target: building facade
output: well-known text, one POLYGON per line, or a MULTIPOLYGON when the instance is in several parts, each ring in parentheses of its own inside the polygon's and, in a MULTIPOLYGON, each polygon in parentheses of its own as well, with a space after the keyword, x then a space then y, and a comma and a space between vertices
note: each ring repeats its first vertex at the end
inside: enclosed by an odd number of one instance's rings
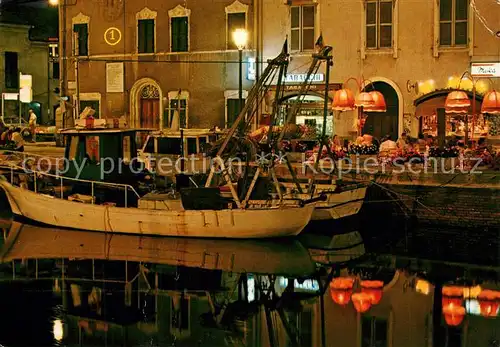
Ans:
MULTIPOLYGON (((232 40, 232 33, 235 29, 244 28, 251 34, 253 25, 251 4, 249 0, 221 0, 213 1, 197 0, 185 2, 175 0, 159 1, 116 1, 103 3, 88 0, 62 4, 60 13, 66 46, 61 52, 67 59, 61 67, 61 73, 65 74, 63 89, 75 107, 72 111, 75 116, 89 106, 96 111, 96 117, 109 118, 126 117, 129 126, 139 128, 166 128, 171 125, 174 113, 178 110, 181 126, 191 128, 223 127, 229 124, 237 112, 239 77, 239 53, 232 40)), ((253 83, 246 78, 247 69, 243 68, 243 98, 253 83)), ((243 62, 250 56, 253 37, 249 34, 249 41, 243 52, 243 62)), ((58 126, 66 126, 62 120, 58 118, 58 126)))
MULTIPOLYGON (((343 84, 356 92, 360 89, 369 90, 373 88, 383 93, 387 103, 387 112, 369 114, 363 131, 379 137, 389 134, 394 138, 404 131, 409 131, 415 136, 419 130, 420 115, 413 103, 419 96, 413 86, 427 84, 426 88, 442 89, 447 87, 448 79, 453 76, 457 79, 476 62, 500 62, 500 5, 493 1, 451 0, 416 1, 378 0, 349 0, 340 2, 331 0, 260 0, 263 7, 261 24, 257 29, 262 31, 262 47, 258 47, 263 53, 263 58, 272 57, 278 53, 284 39, 288 36, 291 55, 290 71, 304 74, 309 66, 316 40, 322 34, 324 44, 332 46, 334 63, 330 76, 330 84, 343 84)), ((336 112, 332 117, 334 125, 333 132, 341 136, 350 137, 356 135, 356 112, 336 112)), ((322 122, 322 113, 308 115, 309 122, 322 122)), ((497 90, 500 85, 498 78, 490 78, 491 83, 497 90)), ((322 93, 311 92, 311 99, 322 99, 322 93)), ((321 81, 324 76, 324 66, 319 76, 315 80, 321 81)), ((333 98, 332 90, 329 97, 333 98)))
POLYGON ((21 106, 21 114, 26 122, 28 118, 28 111, 31 107, 37 115, 39 124, 52 124, 54 120, 55 109, 59 105, 58 96, 53 92, 59 83, 59 68, 57 60, 57 42, 36 41, 30 40, 30 26, 10 23, 0 23, 0 72, 0 93, 4 94, 3 115, 7 122, 19 122, 19 110, 21 106), (20 74, 31 76, 32 84, 32 103, 20 103, 18 98, 19 92, 20 74))

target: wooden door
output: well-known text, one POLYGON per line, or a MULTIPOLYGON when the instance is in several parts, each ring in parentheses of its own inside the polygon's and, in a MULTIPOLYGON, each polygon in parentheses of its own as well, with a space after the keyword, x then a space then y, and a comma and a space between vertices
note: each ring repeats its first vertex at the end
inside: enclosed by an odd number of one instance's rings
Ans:
POLYGON ((159 128, 160 113, 159 106, 159 99, 141 99, 140 118, 140 128, 159 128))

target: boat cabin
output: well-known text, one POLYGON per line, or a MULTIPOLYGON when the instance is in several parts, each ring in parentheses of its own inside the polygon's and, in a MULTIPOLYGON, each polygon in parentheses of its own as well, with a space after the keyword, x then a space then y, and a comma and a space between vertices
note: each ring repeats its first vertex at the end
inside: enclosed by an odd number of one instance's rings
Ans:
POLYGON ((190 163, 184 165, 186 172, 195 170, 202 171, 211 169, 209 165, 205 162, 207 158, 204 154, 206 153, 207 146, 214 143, 221 138, 224 132, 219 130, 201 129, 185 129, 181 130, 167 130, 151 133, 147 138, 142 149, 139 152, 139 160, 143 162, 148 170, 155 171, 157 175, 164 176, 169 176, 175 174, 175 164, 179 169, 180 167, 176 161, 182 157, 190 161, 190 158, 196 158, 190 163))
POLYGON ((120 183, 127 183, 133 180, 134 172, 138 172, 140 164, 135 159, 137 154, 136 139, 136 130, 130 129, 70 129, 61 131, 61 135, 67 138, 65 140, 66 145, 65 156, 69 166, 63 176, 95 181, 102 181, 120 183))

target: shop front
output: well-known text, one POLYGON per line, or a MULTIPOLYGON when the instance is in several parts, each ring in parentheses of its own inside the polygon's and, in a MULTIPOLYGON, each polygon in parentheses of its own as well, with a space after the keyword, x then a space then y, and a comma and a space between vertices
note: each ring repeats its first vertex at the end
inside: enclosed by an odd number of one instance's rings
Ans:
MULTIPOLYGON (((482 106, 483 96, 479 94, 475 94, 469 91, 462 90, 468 97, 471 101, 471 105, 468 108, 468 112, 464 113, 445 112, 445 135, 448 139, 455 136, 461 139, 467 139, 475 141, 483 137, 487 137, 489 133, 490 123, 487 116, 483 115, 480 111, 482 106)), ((438 109, 446 109, 446 100, 450 92, 450 89, 441 89, 421 96, 414 101, 416 108, 416 117, 419 123, 419 133, 436 137, 438 136, 438 109)))
MULTIPOLYGON (((300 97, 301 105, 296 117, 291 121, 295 124, 300 125, 305 125, 319 129, 322 129, 324 116, 325 91, 324 74, 316 74, 312 76, 312 82, 306 95, 300 95, 300 91, 307 74, 288 74, 284 86, 284 92, 278 103, 279 105, 278 116, 281 124, 286 118, 288 113, 294 104, 298 102, 300 97)), ((331 108, 332 96, 335 91, 341 88, 342 85, 338 83, 333 83, 329 85, 329 92, 328 109, 329 115, 327 118, 327 134, 330 134, 334 131, 333 112, 331 108)), ((265 106, 261 123, 268 125, 274 101, 276 90, 276 86, 272 86, 269 91, 265 101, 265 106)))

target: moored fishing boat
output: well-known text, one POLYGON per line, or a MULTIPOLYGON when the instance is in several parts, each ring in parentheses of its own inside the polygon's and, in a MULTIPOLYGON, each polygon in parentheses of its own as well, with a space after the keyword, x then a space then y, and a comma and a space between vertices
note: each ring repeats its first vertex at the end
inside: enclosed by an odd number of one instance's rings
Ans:
MULTIPOLYGON (((266 238, 295 236, 299 234, 308 223, 312 215, 313 206, 279 206, 275 208, 246 208, 221 208, 222 198, 215 202, 220 204, 217 208, 198 210, 176 210, 126 207, 118 207, 107 204, 95 204, 95 197, 88 197, 92 203, 84 203, 57 198, 14 186, 3 179, 0 183, 0 187, 4 189, 14 215, 48 225, 69 228, 75 228, 94 231, 149 235, 218 238, 266 238)), ((218 189, 213 189, 213 198, 217 199, 218 189)), ((166 199, 158 199, 159 203, 166 203, 166 199)), ((130 187, 122 186, 125 190, 130 187)))
MULTIPOLYGON (((325 201, 319 201, 314 203, 313 206, 315 207, 312 218, 313 221, 335 219, 339 219, 357 214, 360 210, 363 204, 367 190, 367 186, 363 184, 334 185, 317 185, 313 197, 323 194, 327 197, 325 201)), ((284 196, 290 196, 296 198, 305 198, 310 197, 310 194, 291 193, 284 196)))

